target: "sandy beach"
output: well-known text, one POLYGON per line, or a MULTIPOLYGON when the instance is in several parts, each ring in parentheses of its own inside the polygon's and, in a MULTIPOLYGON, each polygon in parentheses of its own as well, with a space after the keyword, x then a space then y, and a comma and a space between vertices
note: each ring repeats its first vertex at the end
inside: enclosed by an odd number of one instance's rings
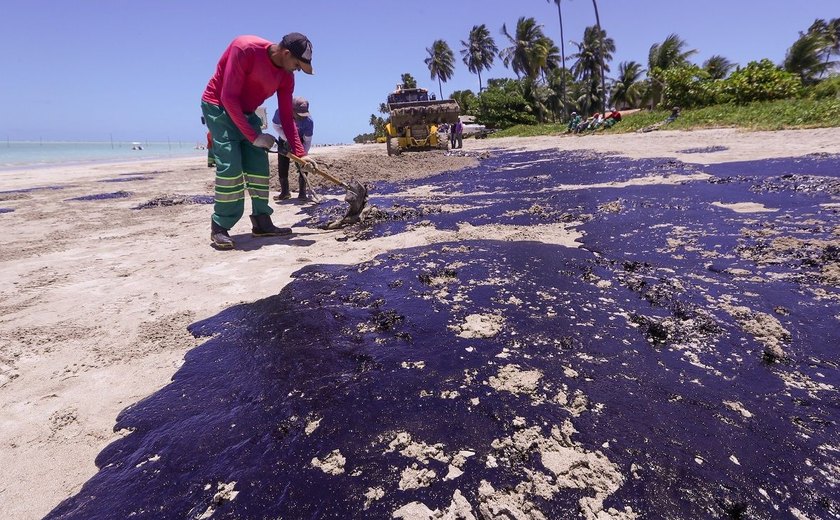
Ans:
MULTIPOLYGON (((576 248, 576 226, 543 227, 538 232, 495 225, 464 227, 456 231, 424 227, 363 241, 342 240, 343 232, 296 226, 292 239, 252 239, 247 216, 230 232, 238 247, 232 251, 217 251, 208 244, 211 205, 182 203, 186 197, 213 195, 213 173, 201 157, 133 163, 86 165, 0 172, 0 208, 14 210, 0 214, 6 235, 0 250, 0 464, 5 473, 0 485, 0 518, 39 519, 80 489, 97 472, 96 455, 126 432, 114 432, 115 418, 124 409, 165 387, 182 364, 186 353, 207 340, 191 336, 186 327, 234 306, 275 295, 292 280, 291 274, 310 264, 352 265, 371 260, 380 254, 405 248, 466 239, 531 240, 576 248), (124 195, 105 200, 68 200, 79 197, 124 191, 124 195), (134 209, 155 199, 172 205, 134 209)), ((702 174, 704 165, 815 154, 840 154, 840 128, 770 132, 745 132, 729 129, 640 134, 464 140, 464 154, 418 153, 387 157, 384 145, 355 145, 315 148, 312 155, 334 174, 367 182, 418 180, 414 190, 423 191, 422 179, 438 173, 472 167, 497 150, 576 150, 612 154, 633 159, 668 158, 694 165, 702 174), (726 147, 709 154, 697 150, 726 147)), ((307 218, 300 203, 273 204, 275 225, 295 225, 307 218)), ((388 206, 393 195, 379 195, 371 189, 370 205, 388 206)), ((679 182, 665 177, 645 180, 654 183, 679 182)))

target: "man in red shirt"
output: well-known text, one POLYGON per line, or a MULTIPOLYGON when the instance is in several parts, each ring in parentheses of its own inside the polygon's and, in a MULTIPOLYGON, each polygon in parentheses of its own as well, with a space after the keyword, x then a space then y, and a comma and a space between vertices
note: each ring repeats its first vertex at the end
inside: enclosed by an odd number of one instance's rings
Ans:
POLYGON ((291 228, 276 228, 269 217, 273 211, 269 204, 269 162, 267 152, 275 143, 275 137, 261 132, 262 121, 254 112, 271 94, 276 94, 282 126, 292 152, 316 167, 315 161, 305 152, 293 120, 292 97, 294 89, 294 72, 300 70, 312 75, 312 46, 307 37, 299 33, 289 33, 277 45, 256 36, 241 36, 234 39, 223 54, 202 96, 202 110, 208 128, 212 134, 214 155, 216 159, 215 202, 211 225, 211 241, 219 249, 230 249, 235 246, 228 232, 244 214, 245 189, 249 192, 252 204, 252 236, 291 235, 291 228))

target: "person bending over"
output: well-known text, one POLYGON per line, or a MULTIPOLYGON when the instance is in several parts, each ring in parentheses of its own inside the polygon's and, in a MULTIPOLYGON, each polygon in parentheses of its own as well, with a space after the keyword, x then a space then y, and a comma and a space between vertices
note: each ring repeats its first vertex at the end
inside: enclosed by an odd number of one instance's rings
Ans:
POLYGON ((211 221, 211 243, 221 249, 232 249, 235 245, 228 232, 240 219, 244 213, 245 190, 250 196, 252 209, 251 220, 253 237, 291 235, 291 228, 276 228, 270 217, 273 211, 269 205, 269 162, 267 152, 275 143, 275 137, 261 132, 262 121, 254 112, 272 94, 276 95, 280 114, 280 121, 292 151, 315 167, 315 161, 306 155, 293 120, 292 97, 295 83, 293 72, 300 70, 312 75, 312 45, 307 37, 299 33, 289 33, 277 44, 256 36, 239 36, 232 41, 222 55, 201 99, 202 112, 212 137, 216 168, 214 212, 211 221))

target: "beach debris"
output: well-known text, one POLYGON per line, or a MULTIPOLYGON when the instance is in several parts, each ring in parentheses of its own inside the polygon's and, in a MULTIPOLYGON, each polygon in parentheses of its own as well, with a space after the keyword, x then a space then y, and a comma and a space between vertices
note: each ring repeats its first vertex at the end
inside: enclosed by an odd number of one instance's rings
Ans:
POLYGON ((288 151, 284 150, 283 147, 278 147, 278 157, 283 154, 289 159, 304 168, 307 173, 312 172, 317 174, 335 184, 345 188, 347 192, 344 199, 349 205, 348 210, 342 218, 328 223, 324 229, 336 229, 357 223, 361 220, 362 214, 368 199, 368 187, 354 180, 349 182, 345 182, 331 174, 317 167, 312 165, 288 151))

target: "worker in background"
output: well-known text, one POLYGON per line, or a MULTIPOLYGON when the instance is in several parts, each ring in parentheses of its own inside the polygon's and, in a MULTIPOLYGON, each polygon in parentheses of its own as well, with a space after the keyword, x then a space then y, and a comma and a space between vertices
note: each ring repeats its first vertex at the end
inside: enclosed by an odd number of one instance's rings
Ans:
POLYGON ((275 227, 270 216, 273 212, 269 204, 269 162, 267 152, 277 142, 272 135, 261 133, 262 122, 254 112, 272 94, 276 95, 279 109, 280 121, 292 152, 313 166, 317 166, 312 158, 308 157, 300 140, 293 118, 292 99, 295 84, 293 72, 300 70, 312 75, 312 45, 307 37, 299 33, 289 33, 277 44, 256 36, 240 36, 234 39, 221 56, 216 69, 202 96, 202 112, 213 139, 213 146, 216 164, 215 201, 211 224, 211 241, 218 249, 232 249, 235 245, 228 232, 244 214, 245 189, 249 192, 252 208, 252 235, 256 237, 290 235, 292 229, 275 227))
POLYGON ((459 118, 459 120, 451 126, 451 148, 463 148, 463 125, 459 118))
MULTIPOLYGON (((305 153, 308 153, 312 143, 314 131, 314 124, 309 111, 309 103, 304 97, 294 97, 293 102, 294 119, 305 153)), ((291 198, 288 178, 290 167, 290 160, 287 156, 280 154, 278 164, 278 173, 281 192, 274 197, 275 203, 291 198)), ((307 199, 306 186, 307 181, 301 169, 300 165, 296 164, 299 188, 298 199, 307 199)), ((286 136, 280 123, 280 115, 278 109, 273 116, 272 122, 279 139, 286 140, 286 136)))

